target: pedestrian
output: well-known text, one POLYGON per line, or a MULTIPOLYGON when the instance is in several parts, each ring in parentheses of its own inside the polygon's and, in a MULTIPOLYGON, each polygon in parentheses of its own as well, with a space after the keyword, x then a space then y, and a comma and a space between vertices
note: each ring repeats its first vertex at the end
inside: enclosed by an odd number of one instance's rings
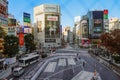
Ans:
POLYGON ((77 62, 79 58, 79 56, 78 52, 76 56, 77 62))
POLYGON ((81 57, 79 53, 79 60, 81 60, 81 57))
POLYGON ((85 67, 85 62, 83 60, 83 67, 85 67))
POLYGON ((11 67, 13 73, 14 67, 15 66, 11 67))

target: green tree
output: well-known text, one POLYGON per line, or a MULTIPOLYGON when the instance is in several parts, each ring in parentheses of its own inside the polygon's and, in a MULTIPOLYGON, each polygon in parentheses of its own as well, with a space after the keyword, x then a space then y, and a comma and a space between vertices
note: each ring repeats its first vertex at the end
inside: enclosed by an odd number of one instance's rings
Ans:
POLYGON ((33 34, 26 34, 24 38, 26 48, 26 52, 30 51, 30 52, 36 49, 36 46, 34 42, 34 38, 33 34))
POLYGON ((17 53, 18 55, 19 49, 19 40, 16 36, 12 35, 8 36, 10 35, 8 35, 4 37, 4 54, 8 56, 9 57, 14 57, 17 53))

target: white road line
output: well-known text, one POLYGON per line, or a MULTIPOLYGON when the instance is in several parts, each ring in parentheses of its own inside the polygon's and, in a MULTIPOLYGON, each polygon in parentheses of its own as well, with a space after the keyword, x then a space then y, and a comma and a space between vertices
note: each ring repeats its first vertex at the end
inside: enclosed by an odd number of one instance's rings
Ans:
POLYGON ((71 57, 69 58, 68 59, 68 65, 76 65, 76 64, 73 58, 71 57))
POLYGON ((84 71, 80 71, 82 72, 79 72, 76 76, 71 79, 72 80, 91 80, 93 76, 93 73, 84 71))
POLYGON ((45 69, 44 72, 54 72, 55 70, 56 64, 58 63, 54 62, 49 62, 49 63, 45 69))
POLYGON ((58 66, 66 66, 66 59, 59 59, 58 66))

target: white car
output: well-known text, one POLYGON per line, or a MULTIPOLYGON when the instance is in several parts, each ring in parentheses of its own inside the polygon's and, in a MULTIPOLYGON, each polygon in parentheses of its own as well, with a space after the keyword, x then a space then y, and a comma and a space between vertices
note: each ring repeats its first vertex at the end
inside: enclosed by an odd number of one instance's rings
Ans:
POLYGON ((24 71, 23 67, 15 67, 13 70, 13 75, 15 76, 19 76, 23 74, 25 70, 24 71))

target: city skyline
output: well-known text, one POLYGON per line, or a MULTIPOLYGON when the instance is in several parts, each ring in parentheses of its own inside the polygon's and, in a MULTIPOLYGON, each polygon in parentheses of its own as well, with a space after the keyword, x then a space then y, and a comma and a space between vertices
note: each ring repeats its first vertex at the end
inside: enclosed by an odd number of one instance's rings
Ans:
POLYGON ((93 10, 101 10, 108 9, 109 11, 109 18, 116 17, 120 18, 120 14, 119 16, 120 12, 119 9, 120 1, 118 0, 109 0, 109 3, 108 1, 100 0, 90 0, 88 3, 88 0, 70 0, 72 1, 66 0, 42 0, 44 1, 40 0, 35 1, 33 0, 28 0, 30 1, 24 0, 8 0, 9 3, 8 8, 9 13, 13 14, 18 21, 20 21, 21 24, 23 24, 23 12, 26 12, 31 14, 32 24, 33 22, 33 8, 42 4, 56 4, 60 5, 61 9, 61 23, 63 27, 68 26, 69 26, 73 27, 74 25, 74 17, 76 16, 80 16, 85 15, 90 9, 90 11, 93 10), (67 23, 65 22, 66 20, 67 22, 67 23), (22 4, 19 4, 20 3, 22 4))

